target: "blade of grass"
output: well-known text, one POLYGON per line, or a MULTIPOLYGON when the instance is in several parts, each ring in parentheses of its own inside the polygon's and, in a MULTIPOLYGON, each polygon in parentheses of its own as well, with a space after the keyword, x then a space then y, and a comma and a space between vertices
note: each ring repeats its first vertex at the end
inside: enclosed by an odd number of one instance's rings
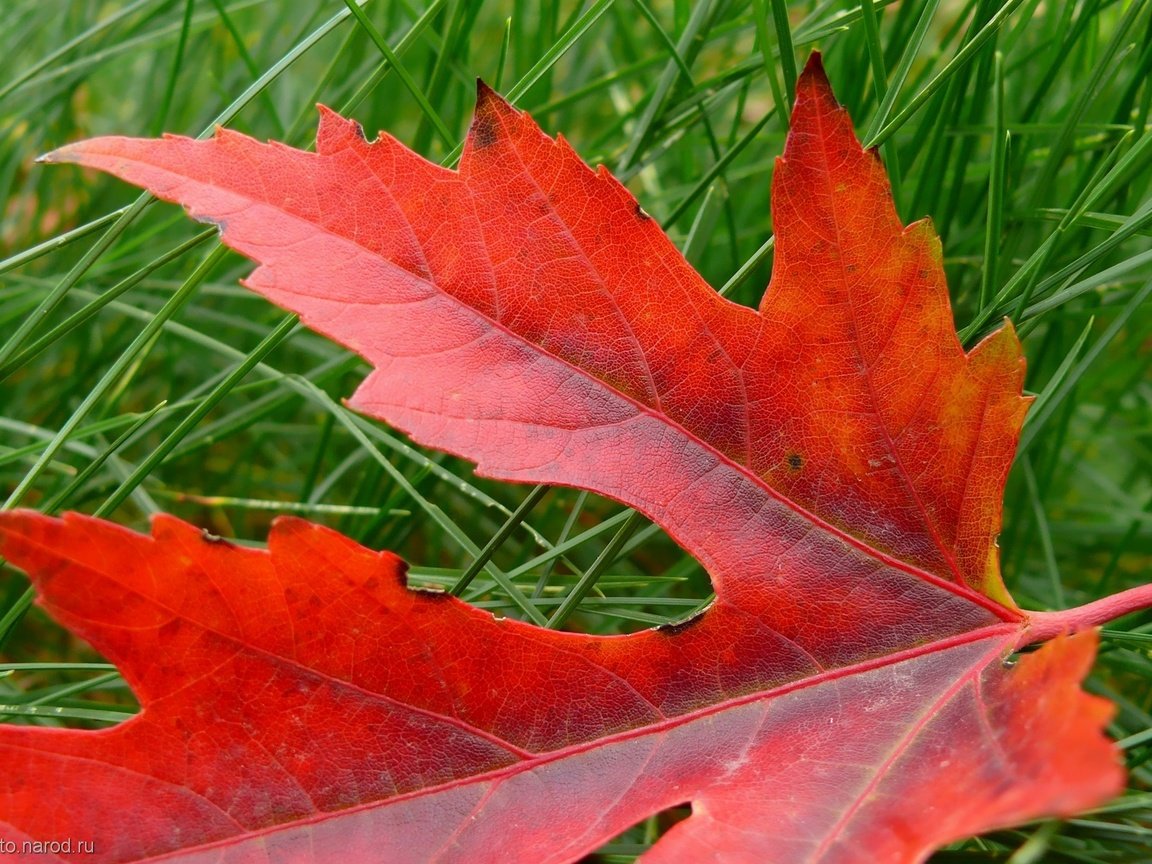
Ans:
POLYGON ((417 103, 421 110, 448 148, 453 148, 457 137, 449 130, 437 111, 433 108, 424 92, 416 83, 385 39, 368 18, 362 7, 362 3, 352 0, 344 0, 348 9, 376 46, 388 64, 417 103))
POLYGON ((120 383, 123 375, 154 342, 154 338, 159 332, 164 323, 178 312, 189 299, 214 266, 222 259, 226 251, 223 247, 217 247, 206 258, 175 294, 166 301, 163 307, 105 373, 63 425, 35 463, 9 496, 0 509, 10 509, 19 503, 72 432, 104 396, 120 383))
MULTIPOLYGON (((1004 23, 1008 17, 1020 4, 1023 0, 1008 0, 988 22, 896 115, 882 125, 874 119, 869 131, 863 138, 867 147, 879 146, 904 125, 958 69, 969 62, 988 39, 992 37, 1004 23)), ((898 88, 894 86, 891 92, 896 92, 898 88)))
POLYGON ((1006 152, 1009 145, 1009 135, 1005 128, 1003 83, 1003 55, 997 51, 994 61, 993 118, 991 165, 989 176, 988 211, 984 250, 984 265, 982 273, 979 301, 981 308, 988 305, 998 278, 999 253, 1002 233, 1004 204, 1004 187, 1006 152))
POLYGON ((549 491, 550 487, 545 485, 538 485, 533 488, 507 520, 492 536, 459 579, 452 587, 450 593, 459 597, 481 571, 495 552, 520 525, 529 513, 549 491))
POLYGON ((560 628, 577 608, 585 597, 594 587, 606 568, 616 560, 621 550, 634 531, 643 524, 643 517, 633 510, 627 516, 616 533, 605 548, 592 564, 580 577, 576 585, 564 599, 560 606, 546 622, 545 626, 554 629, 560 628))

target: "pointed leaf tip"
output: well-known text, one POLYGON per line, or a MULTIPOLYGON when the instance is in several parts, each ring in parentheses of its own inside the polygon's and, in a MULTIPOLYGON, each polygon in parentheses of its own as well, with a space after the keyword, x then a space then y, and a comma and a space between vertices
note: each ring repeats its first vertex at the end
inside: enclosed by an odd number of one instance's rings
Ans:
POLYGON ((521 113, 498 93, 481 79, 477 78, 477 95, 474 116, 469 130, 468 143, 476 150, 483 150, 494 144, 499 135, 498 120, 499 116, 514 115, 521 113))
POLYGON ((363 128, 358 122, 344 117, 334 110, 318 102, 319 122, 316 139, 316 151, 322 155, 331 154, 348 147, 364 144, 367 140, 363 128))
POLYGON ((801 74, 799 81, 804 82, 814 79, 828 81, 820 51, 813 51, 810 55, 801 74))
POLYGON ((520 113, 514 106, 497 91, 480 78, 476 78, 476 114, 492 109, 499 110, 503 109, 511 112, 520 113))
POLYGON ((49 164, 72 163, 81 161, 73 154, 74 150, 85 142, 75 142, 61 146, 47 152, 36 157, 34 161, 38 164, 49 164))
MULTIPOLYGON (((821 54, 817 52, 812 52, 797 83, 794 111, 802 111, 810 105, 820 112, 844 109, 836 99, 824 67, 821 54)), ((794 131, 800 124, 794 117, 791 125, 794 131)), ((851 121, 845 116, 845 123, 851 130, 851 121)))

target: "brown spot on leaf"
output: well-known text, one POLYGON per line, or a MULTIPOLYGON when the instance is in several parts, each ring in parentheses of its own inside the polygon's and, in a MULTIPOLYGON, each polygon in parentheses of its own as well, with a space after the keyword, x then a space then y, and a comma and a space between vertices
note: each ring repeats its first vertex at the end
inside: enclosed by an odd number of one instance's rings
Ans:
POLYGON ((790 453, 786 458, 789 468, 793 471, 798 471, 803 467, 804 463, 803 457, 798 453, 790 453))
POLYGON ((686 619, 680 621, 662 624, 657 627, 657 631, 666 635, 675 635, 693 626, 702 620, 706 610, 702 610, 686 619))
POLYGON ((497 136, 496 118, 491 112, 481 108, 475 116, 471 131, 471 138, 473 146, 476 150, 482 150, 491 146, 496 142, 497 136))
POLYGON ((429 599, 438 600, 444 600, 449 599, 453 596, 448 592, 441 588, 432 586, 415 586, 409 585, 407 587, 409 591, 419 594, 429 599))

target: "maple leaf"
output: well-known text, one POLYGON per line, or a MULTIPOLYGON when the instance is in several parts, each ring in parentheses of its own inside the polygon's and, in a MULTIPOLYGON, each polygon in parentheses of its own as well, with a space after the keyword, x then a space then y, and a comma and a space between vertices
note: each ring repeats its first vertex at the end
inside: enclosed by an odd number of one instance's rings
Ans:
POLYGON ((0 825, 8 838, 92 837, 100 861, 246 861, 571 861, 653 812, 688 801, 693 814, 661 839, 643 861, 917 861, 954 838, 1042 815, 1071 813, 1115 795, 1124 780, 1115 749, 1101 734, 1111 706, 1078 688, 1094 657, 1095 635, 1060 636, 1152 602, 1146 588, 1063 613, 1028 613, 1015 606, 1001 582, 996 545, 1002 491, 1025 410, 1019 342, 1008 325, 965 354, 953 331, 938 243, 928 222, 901 226, 878 158, 861 149, 815 58, 799 81, 792 130, 773 182, 774 278, 758 311, 724 301, 696 274, 626 189, 483 87, 458 172, 431 165, 387 136, 368 144, 356 125, 324 110, 314 155, 220 130, 212 141, 104 138, 73 145, 46 157, 108 170, 220 225, 224 242, 261 263, 246 284, 374 364, 352 403, 428 444, 472 459, 488 477, 586 487, 642 510, 707 566, 717 601, 689 624, 613 638, 554 632, 490 616, 453 598, 406 590, 401 561, 299 520, 279 520, 265 552, 222 545, 172 517, 156 518, 151 539, 87 517, 0 513, 0 553, 30 571, 44 607, 120 667, 143 705, 139 716, 105 731, 0 728, 0 825), (1015 648, 1057 636, 1013 665, 1002 662, 1015 648))

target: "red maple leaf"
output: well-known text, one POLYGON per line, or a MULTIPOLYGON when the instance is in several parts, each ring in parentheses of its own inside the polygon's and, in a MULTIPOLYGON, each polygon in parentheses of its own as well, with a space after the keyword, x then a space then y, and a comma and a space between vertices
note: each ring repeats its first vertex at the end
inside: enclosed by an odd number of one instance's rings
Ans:
POLYGON ((95 139, 48 156, 108 170, 220 225, 226 243, 261 263, 247 284, 375 365, 352 404, 433 446, 468 457, 489 477, 583 487, 628 503, 656 521, 709 569, 717 601, 691 624, 612 638, 559 633, 492 617, 454 599, 405 589, 401 562, 298 519, 278 522, 266 553, 213 542, 170 516, 155 520, 152 539, 82 516, 0 515, 0 552, 30 572, 48 611, 118 664, 144 706, 137 717, 106 731, 0 728, 0 829, 13 838, 91 837, 99 860, 246 861, 572 861, 645 816, 687 800, 694 812, 658 842, 645 862, 916 861, 949 840, 1044 814, 1068 814, 1115 795, 1123 782, 1118 756, 1101 732, 1111 707, 1078 689, 1094 655, 1093 634, 1059 638, 1011 666, 1003 662, 1014 649, 1152 603, 1146 588, 1067 613, 1031 614, 1016 608, 1001 582, 996 545, 1002 490, 1025 409, 1019 343, 1008 325, 965 354, 953 331, 938 243, 928 223, 900 226, 880 161, 860 147, 816 60, 800 79, 792 132, 772 185, 777 248, 772 284, 757 312, 723 300, 702 280, 621 185, 484 88, 458 172, 431 165, 387 136, 367 144, 354 124, 325 111, 314 155, 221 130, 212 141, 95 139))

